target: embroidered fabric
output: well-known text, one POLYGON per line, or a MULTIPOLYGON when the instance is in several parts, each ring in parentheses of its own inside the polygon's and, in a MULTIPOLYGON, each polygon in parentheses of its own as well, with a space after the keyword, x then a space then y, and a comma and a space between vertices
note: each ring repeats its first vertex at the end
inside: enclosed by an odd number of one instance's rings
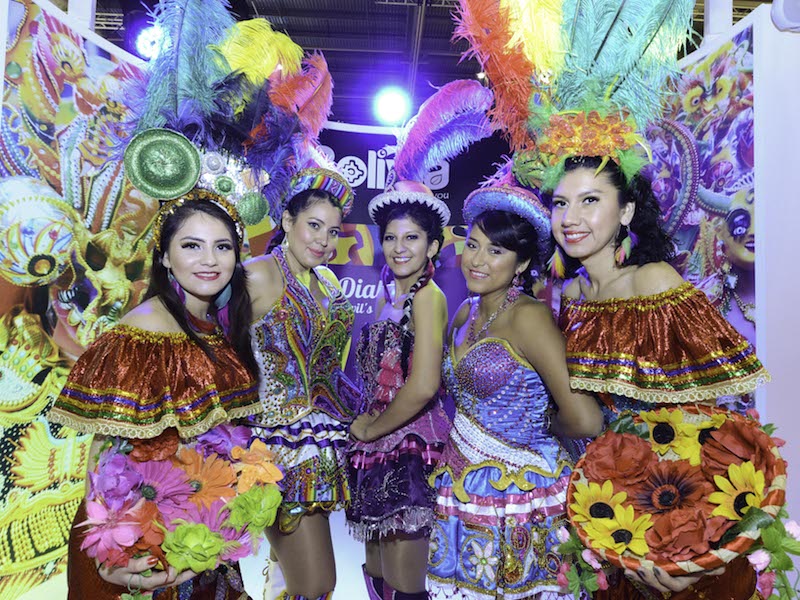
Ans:
MULTIPOLYGON (((351 441, 348 450, 348 470, 352 493, 352 502, 347 512, 348 524, 354 537, 362 541, 378 536, 384 537, 398 531, 410 534, 427 535, 433 520, 434 493, 426 481, 441 454, 450 424, 442 404, 441 390, 423 410, 407 423, 389 434, 371 442, 351 441)), ((411 336, 412 349, 407 362, 411 366, 413 357, 413 332, 405 331, 399 323, 390 318, 368 324, 363 328, 356 352, 357 364, 363 384, 361 412, 382 411, 393 401, 405 382, 400 361, 405 336, 411 336)), ((395 312, 390 308, 384 314, 395 312)))
POLYGON ((565 522, 566 491, 572 464, 564 448, 548 430, 547 413, 551 403, 541 378, 503 339, 485 338, 472 346, 458 362, 451 347, 443 366, 444 379, 456 402, 456 417, 440 462, 430 479, 437 489, 436 518, 431 537, 431 554, 429 562, 429 584, 432 598, 458 597, 474 599, 571 598, 570 594, 562 594, 555 578, 561 561, 555 550, 560 542, 555 533, 565 522))

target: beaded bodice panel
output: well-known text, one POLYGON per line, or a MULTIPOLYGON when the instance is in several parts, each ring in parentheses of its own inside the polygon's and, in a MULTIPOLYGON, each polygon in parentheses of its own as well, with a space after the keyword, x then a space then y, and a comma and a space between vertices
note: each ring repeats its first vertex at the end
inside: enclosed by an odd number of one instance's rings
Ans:
POLYGON ((355 389, 344 374, 342 368, 342 359, 349 340, 354 318, 353 307, 343 293, 325 277, 317 274, 319 285, 325 286, 329 302, 326 308, 320 305, 309 290, 299 282, 289 269, 281 249, 275 248, 273 255, 281 268, 285 283, 284 293, 272 309, 252 326, 253 349, 260 366, 261 374, 259 389, 264 412, 256 418, 262 425, 275 426, 292 423, 313 410, 320 410, 341 421, 351 421, 357 399, 355 389))
POLYGON ((465 475, 476 468, 491 466, 499 468, 498 490, 512 481, 526 489, 525 473, 534 472, 551 477, 557 476, 569 461, 566 451, 556 438, 550 433, 547 413, 551 402, 548 391, 537 372, 504 340, 496 338, 484 338, 469 349, 460 360, 456 361, 452 347, 444 361, 443 374, 448 390, 454 397, 457 409, 449 439, 440 463, 450 472, 457 488, 461 489, 465 475))
POLYGON ((537 372, 513 350, 505 339, 485 338, 470 348, 462 358, 456 362, 452 348, 443 365, 446 384, 453 395, 459 412, 509 444, 524 447, 551 441, 551 435, 548 430, 546 414, 550 404, 549 394, 537 372))

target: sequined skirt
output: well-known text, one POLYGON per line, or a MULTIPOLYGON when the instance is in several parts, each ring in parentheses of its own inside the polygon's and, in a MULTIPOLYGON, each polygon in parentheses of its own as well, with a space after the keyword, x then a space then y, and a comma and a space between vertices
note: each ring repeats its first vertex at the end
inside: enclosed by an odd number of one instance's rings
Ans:
POLYGON ((348 426, 319 411, 315 411, 289 425, 270 427, 251 424, 255 436, 262 440, 275 455, 274 462, 285 472, 281 483, 283 490, 282 519, 294 514, 298 516, 319 510, 331 511, 344 508, 350 503, 350 492, 347 476, 345 452, 349 437, 348 426))
POLYGON ((388 452, 369 452, 358 450, 348 454, 348 474, 353 501, 347 511, 347 520, 351 533, 357 540, 362 541, 388 536, 397 532, 427 536, 434 519, 435 490, 429 485, 427 480, 442 453, 443 443, 428 444, 414 434, 403 439, 397 447, 388 452))
POLYGON ((568 594, 562 594, 556 579, 561 560, 555 550, 560 543, 555 532, 566 523, 565 512, 566 491, 570 470, 565 468, 557 479, 528 472, 525 479, 535 487, 525 492, 512 483, 504 490, 498 490, 491 483, 497 480, 501 470, 491 465, 469 471, 464 477, 464 490, 469 494, 470 502, 462 502, 453 494, 453 480, 447 471, 437 477, 436 520, 432 530, 429 565, 429 587, 432 598, 452 598, 520 600, 524 598, 573 598, 568 594))

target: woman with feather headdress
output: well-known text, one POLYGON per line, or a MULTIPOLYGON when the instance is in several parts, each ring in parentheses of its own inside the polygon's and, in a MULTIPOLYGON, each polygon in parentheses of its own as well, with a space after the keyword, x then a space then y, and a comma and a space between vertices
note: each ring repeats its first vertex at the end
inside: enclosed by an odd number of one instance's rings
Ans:
POLYGON ((441 371, 444 335, 448 320, 445 296, 433 280, 434 262, 443 240, 443 228, 451 218, 449 208, 422 182, 435 164, 452 158, 471 143, 494 133, 485 116, 493 98, 491 92, 476 81, 454 81, 442 87, 420 107, 419 111, 400 136, 392 176, 385 192, 370 200, 368 211, 378 228, 386 263, 381 272, 385 295, 378 302, 375 321, 364 326, 357 348, 357 363, 363 382, 361 413, 350 427, 354 439, 348 450, 348 467, 353 499, 347 514, 351 534, 365 543, 366 561, 363 570, 370 600, 427 598, 425 587, 429 535, 434 518, 434 496, 427 480, 441 454, 450 425, 442 404, 441 371))
MULTIPOLYGON (((740 552, 752 543, 752 535, 738 551, 729 550, 724 532, 750 508, 778 511, 761 498, 774 495, 755 485, 751 501, 731 511, 724 508, 726 493, 713 491, 723 477, 706 480, 698 466, 715 449, 731 444, 728 411, 715 407, 719 396, 748 394, 770 378, 749 344, 713 307, 702 293, 688 283, 668 264, 674 247, 662 227, 659 207, 649 182, 639 173, 650 155, 642 130, 660 116, 668 82, 677 72, 677 49, 688 37, 694 0, 579 0, 518 2, 463 0, 460 33, 472 41, 472 51, 491 66, 504 89, 520 89, 512 84, 526 73, 527 101, 507 93, 506 112, 497 115, 515 141, 514 172, 519 179, 541 188, 552 201, 551 225, 556 247, 549 264, 553 278, 571 278, 562 289, 560 325, 567 340, 567 363, 572 387, 599 394, 610 430, 589 446, 570 483, 570 518, 578 537, 561 547, 577 554, 572 570, 566 561, 561 583, 578 594, 583 586, 594 597, 641 600, 718 598, 732 600, 758 598, 755 572, 740 552), (517 25, 535 21, 541 28, 530 35, 517 25), (662 458, 648 462, 652 443, 662 458), (511 53, 516 70, 501 68, 511 53), (604 456, 597 448, 617 448, 604 456), (488 28, 487 11, 494 17, 488 28)), ((755 434, 758 452, 774 456, 768 436, 755 434)), ((721 449, 715 455, 721 464, 732 459, 721 449)), ((781 498, 780 483, 775 484, 774 497, 781 498)))

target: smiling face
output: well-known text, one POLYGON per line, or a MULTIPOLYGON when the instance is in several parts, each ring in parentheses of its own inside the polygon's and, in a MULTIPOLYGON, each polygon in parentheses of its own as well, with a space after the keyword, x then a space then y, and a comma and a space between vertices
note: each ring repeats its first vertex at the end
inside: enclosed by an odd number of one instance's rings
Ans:
POLYGON ((283 214, 283 228, 285 232, 288 245, 288 258, 302 269, 307 270, 325 263, 335 249, 340 233, 342 217, 341 210, 325 200, 319 200, 312 203, 293 218, 287 210, 283 214))
POLYGON ((596 256, 605 256, 608 260, 614 261, 615 241, 621 225, 629 226, 634 214, 634 203, 629 203, 619 206, 619 191, 611 182, 608 176, 602 172, 597 176, 592 168, 577 168, 566 172, 553 194, 553 203, 551 215, 551 222, 553 234, 557 242, 569 257, 585 262, 596 256))
POLYGON ((236 263, 235 242, 232 238, 228 227, 222 221, 202 212, 195 212, 186 218, 172 236, 162 259, 163 266, 169 269, 186 294, 186 305, 191 312, 198 315, 204 315, 208 303, 231 281, 236 263))
POLYGON ((440 244, 437 239, 429 243, 427 235, 421 226, 408 216, 394 219, 387 224, 382 241, 382 248, 386 262, 397 280, 402 280, 406 279, 416 281, 425 269, 429 259, 435 256, 440 244))
POLYGON ((526 265, 519 265, 517 253, 492 243, 488 236, 478 226, 471 226, 468 233, 461 259, 461 269, 465 279, 467 287, 470 292, 483 296, 508 289, 516 273, 523 271, 526 265))

